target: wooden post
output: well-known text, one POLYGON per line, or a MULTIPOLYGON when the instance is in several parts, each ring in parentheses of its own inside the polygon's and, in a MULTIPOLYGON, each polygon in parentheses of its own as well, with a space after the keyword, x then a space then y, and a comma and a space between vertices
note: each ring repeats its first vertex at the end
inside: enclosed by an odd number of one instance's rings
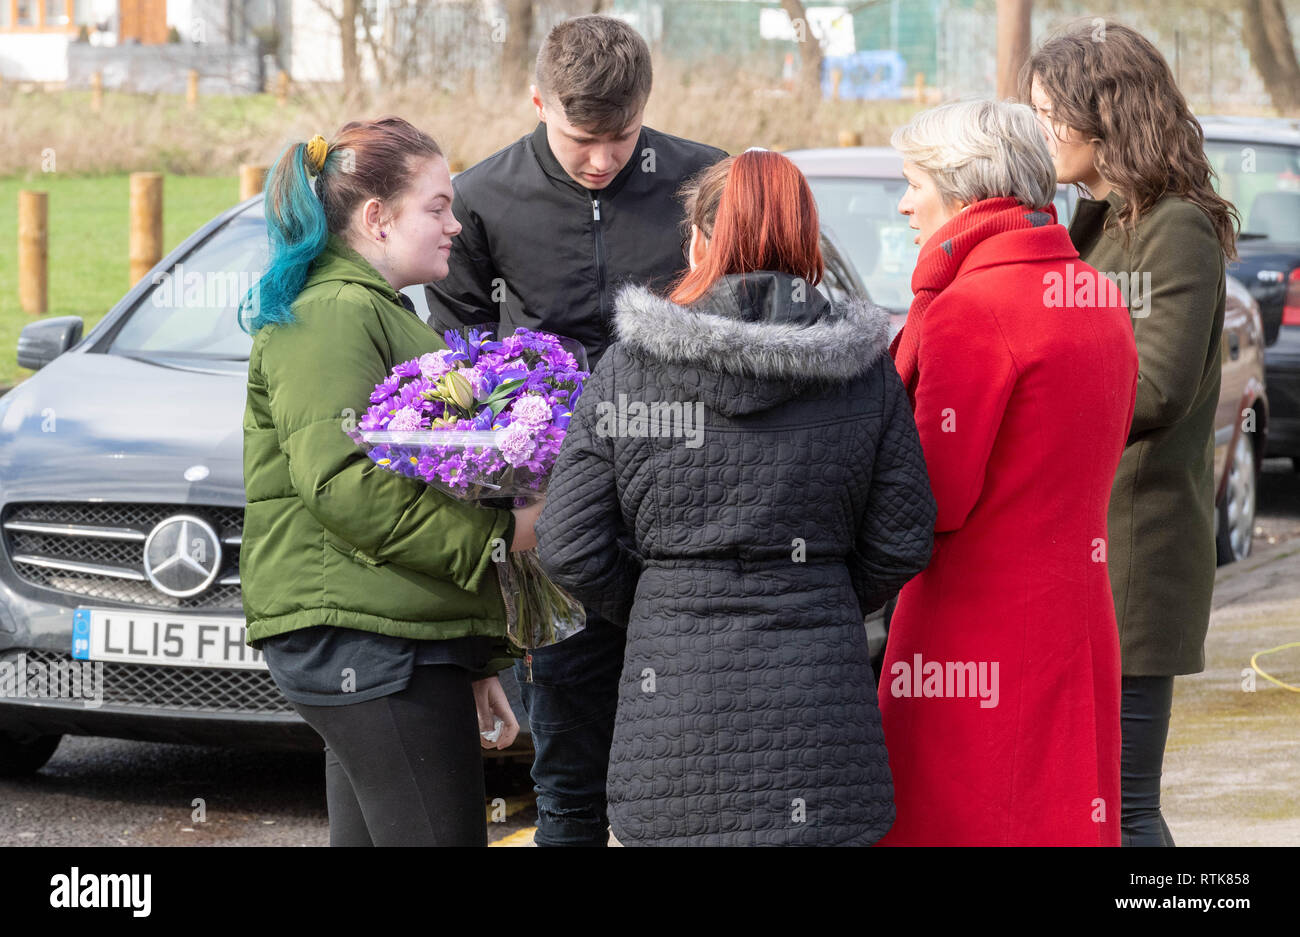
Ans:
POLYGON ((1028 58, 1031 44, 1031 17, 1033 0, 996 0, 996 50, 997 57, 996 76, 996 97, 1001 100, 1016 96, 1019 71, 1028 58))
POLYGON ((102 110, 103 90, 103 81, 101 71, 96 71, 90 76, 91 94, 91 110, 97 113, 102 110))
POLYGON ((187 86, 187 105, 188 109, 193 110, 197 108, 198 100, 198 89, 199 73, 195 68, 188 71, 187 86))
POLYGON ((43 191, 20 190, 18 194, 18 244, 19 298, 21 308, 30 315, 41 315, 48 311, 48 193, 43 191))
POLYGON ((260 164, 240 164, 240 193, 239 198, 241 202, 262 192, 264 187, 268 167, 260 164))
POLYGON ((923 72, 917 72, 915 80, 915 93, 917 104, 923 104, 925 100, 925 76, 923 72))
POLYGON ((860 133, 847 130, 841 130, 838 136, 838 145, 841 147, 853 147, 862 145, 862 137, 860 133))
POLYGON ((163 181, 162 174, 157 172, 137 172, 130 175, 130 237, 129 242, 130 284, 134 286, 162 257, 163 181))
POLYGON ((282 107, 286 106, 289 86, 289 77, 287 71, 282 70, 278 74, 276 82, 276 94, 278 106, 282 107))

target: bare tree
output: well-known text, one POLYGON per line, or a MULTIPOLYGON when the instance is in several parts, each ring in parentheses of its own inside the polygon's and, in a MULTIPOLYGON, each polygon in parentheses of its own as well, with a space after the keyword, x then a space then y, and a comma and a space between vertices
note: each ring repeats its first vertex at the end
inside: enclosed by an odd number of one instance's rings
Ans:
POLYGON ((506 32, 502 49, 500 80, 502 88, 508 91, 517 91, 527 85, 532 63, 530 53, 535 24, 533 0, 506 0, 506 32))
POLYGON ((1254 65, 1279 112, 1286 115, 1300 114, 1300 66, 1282 0, 1242 0, 1242 38, 1254 65))
MULTIPOLYGON (((376 77, 381 87, 389 87, 391 75, 390 64, 401 64, 390 61, 399 56, 404 48, 410 48, 408 43, 399 48, 395 45, 392 37, 386 36, 382 37, 371 8, 365 3, 360 4, 361 33, 374 64, 376 77)), ((386 34, 395 24, 404 4, 397 3, 390 6, 386 34)))
POLYGON ((1033 0, 997 0, 997 54, 996 93, 999 100, 1016 96, 1019 72, 1028 59, 1031 41, 1031 17, 1033 0))
POLYGON ((802 0, 781 0, 781 4, 795 30, 795 39, 799 46, 800 56, 800 68, 798 86, 803 96, 812 99, 819 99, 821 95, 821 75, 823 55, 818 37, 814 35, 802 0))
POLYGON ((341 61, 344 85, 348 90, 361 88, 361 76, 360 59, 357 42, 357 20, 361 5, 360 0, 341 0, 341 13, 338 17, 341 41, 341 61))
POLYGON ((361 62, 358 45, 358 19, 362 12, 360 0, 341 0, 338 6, 331 0, 314 0, 315 5, 330 18, 339 29, 341 44, 341 62, 342 78, 345 94, 361 93, 362 89, 361 62))

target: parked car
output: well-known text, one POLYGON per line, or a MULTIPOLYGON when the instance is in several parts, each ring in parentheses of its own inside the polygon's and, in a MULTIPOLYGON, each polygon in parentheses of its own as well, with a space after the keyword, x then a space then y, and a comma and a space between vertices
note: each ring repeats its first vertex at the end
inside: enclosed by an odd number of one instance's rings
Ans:
MULTIPOLYGON (((58 317, 29 324, 18 339, 18 363, 38 372, 0 399, 0 664, 46 667, 78 659, 103 662, 103 703, 90 709, 77 699, 0 697, 0 775, 33 772, 47 761, 65 733, 174 742, 320 750, 322 742, 278 690, 259 654, 246 646, 238 567, 243 518, 242 427, 250 337, 236 325, 235 306, 265 263, 266 232, 260 195, 220 215, 171 252, 84 337, 80 317, 58 317), (179 541, 198 547, 179 551, 179 541)), ((862 294, 864 287, 829 230, 821 245, 829 268, 822 290, 834 298, 862 294)), ((520 739, 506 753, 526 754, 531 741, 513 673, 500 675, 521 724, 520 739)), ((427 322, 428 310, 422 287, 404 290, 427 322)))
POLYGON ((1258 481, 1264 449, 1271 437, 1272 418, 1271 409, 1271 388, 1266 379, 1265 350, 1265 328, 1259 304, 1239 278, 1229 275, 1226 282, 1227 288, 1221 355, 1221 387, 1215 422, 1216 546, 1219 564, 1235 562, 1248 556, 1252 548, 1258 481))
MULTIPOLYGON (((902 157, 891 148, 851 147, 792 151, 786 154, 805 174, 817 200, 819 216, 843 238, 843 246, 873 299, 892 310, 895 332, 902 327, 912 296, 909 282, 919 251, 907 218, 896 211, 907 184, 902 176, 902 157)), ((1255 494, 1265 440, 1271 445, 1277 422, 1265 390, 1265 320, 1260 317, 1263 301, 1230 275, 1228 283, 1222 350, 1223 376, 1215 430, 1216 534, 1219 562, 1226 563, 1249 555, 1256 507, 1255 494), (1253 432, 1243 413, 1253 411, 1253 432)), ((1273 358, 1267 386, 1272 393, 1275 380, 1282 382, 1281 362, 1300 370, 1300 307, 1293 309, 1297 326, 1279 340, 1287 349, 1273 358)), ((1058 220, 1067 226, 1077 200, 1074 186, 1059 186, 1055 199, 1058 220)), ((1300 187, 1295 193, 1298 213, 1289 218, 1293 229, 1269 228, 1270 234, 1300 235, 1300 187)), ((1288 268, 1288 282, 1295 284, 1287 302, 1300 303, 1300 269, 1288 268)), ((1284 168, 1297 166, 1294 154, 1276 163, 1278 179, 1284 168)), ((1273 220, 1273 204, 1265 198, 1265 216, 1273 220)), ((1273 193, 1269 182, 1259 182, 1259 191, 1273 193)), ((1270 154, 1262 166, 1276 166, 1270 154)), ((1237 276, 1244 276, 1243 264, 1236 264, 1237 276)), ((1255 242, 1247 238, 1242 248, 1255 242)))
POLYGON ((1266 450, 1256 455, 1290 457, 1294 469, 1300 472, 1300 120, 1229 117, 1207 117, 1200 119, 1205 136, 1205 150, 1216 173, 1219 193, 1237 207, 1243 223, 1238 243, 1239 260, 1228 267, 1259 303, 1265 333, 1265 367, 1270 409, 1270 422, 1266 450))

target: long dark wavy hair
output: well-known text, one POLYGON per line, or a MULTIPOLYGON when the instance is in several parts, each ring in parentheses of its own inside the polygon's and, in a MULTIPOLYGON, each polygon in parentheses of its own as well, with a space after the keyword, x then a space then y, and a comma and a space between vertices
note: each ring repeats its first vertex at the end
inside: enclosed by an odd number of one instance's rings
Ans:
POLYGON ((1052 103, 1053 118, 1095 143, 1096 171, 1126 200, 1117 222, 1127 239, 1139 220, 1165 195, 1181 196, 1199 207, 1210 219, 1227 258, 1235 260, 1240 217, 1233 205, 1214 191, 1213 170, 1204 150, 1204 134, 1176 83, 1167 62, 1151 42, 1130 27, 1109 21, 1074 24, 1046 41, 1028 60, 1019 75, 1019 96, 1028 103, 1034 77, 1052 103))

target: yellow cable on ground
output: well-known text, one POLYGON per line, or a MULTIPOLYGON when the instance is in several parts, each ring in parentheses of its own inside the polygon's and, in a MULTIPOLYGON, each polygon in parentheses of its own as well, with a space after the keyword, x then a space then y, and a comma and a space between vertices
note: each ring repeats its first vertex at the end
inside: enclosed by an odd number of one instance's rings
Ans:
POLYGON ((1269 654, 1289 648, 1300 647, 1300 642, 1293 642, 1270 649, 1257 652, 1252 657, 1250 662, 1253 669, 1267 680, 1292 692, 1300 692, 1300 687, 1293 686, 1277 679, 1264 671, 1258 666, 1257 661, 1258 657, 1269 654))

